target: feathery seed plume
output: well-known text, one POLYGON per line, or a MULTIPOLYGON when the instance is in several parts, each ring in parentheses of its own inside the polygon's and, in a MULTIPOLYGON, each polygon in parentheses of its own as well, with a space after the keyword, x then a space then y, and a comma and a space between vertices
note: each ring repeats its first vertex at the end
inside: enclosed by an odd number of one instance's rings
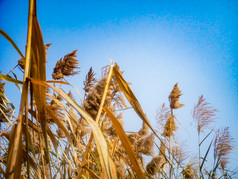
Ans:
POLYGON ((177 82, 174 86, 172 91, 169 96, 170 105, 171 109, 176 109, 180 108, 184 106, 184 104, 181 104, 179 101, 179 99, 182 94, 178 86, 178 84, 177 82))
POLYGON ((143 120, 143 124, 142 127, 139 131, 139 133, 138 131, 139 135, 147 135, 149 132, 149 127, 143 120))
POLYGON ((163 134, 162 135, 166 137, 170 137, 174 135, 174 131, 178 130, 177 129, 176 123, 175 122, 174 117, 172 114, 169 119, 168 117, 168 119, 165 125, 163 134))
POLYGON ((153 176, 154 175, 158 172, 159 172, 159 168, 163 165, 164 161, 164 157, 163 157, 159 155, 154 157, 153 157, 151 161, 147 164, 146 169, 146 171, 148 174, 153 176))
MULTIPOLYGON (((20 68, 24 70, 25 66, 25 59, 22 58, 18 60, 18 64, 20 67, 20 68)), ((47 56, 48 52, 47 54, 48 49, 52 44, 53 43, 49 43, 44 45, 45 49, 45 56, 47 56)))
POLYGON ((215 118, 215 112, 217 112, 217 110, 211 107, 205 100, 202 95, 199 99, 197 105, 195 105, 193 112, 193 118, 198 124, 198 130, 199 132, 203 132, 203 129, 208 128, 209 124, 213 122, 214 122, 215 118))
POLYGON ((137 149, 138 153, 140 153, 146 155, 151 155, 155 152, 153 151, 154 141, 154 135, 152 134, 150 135, 141 137, 137 142, 137 149))
POLYGON ((156 121, 158 124, 160 129, 162 127, 163 125, 163 128, 166 122, 170 116, 171 112, 169 108, 165 106, 165 103, 163 103, 161 107, 162 108, 157 109, 156 114, 156 121))
POLYGON ((194 179, 195 178, 193 170, 191 167, 191 165, 189 162, 186 166, 186 167, 182 172, 184 179, 194 179))
POLYGON ((84 89, 86 94, 90 91, 95 84, 96 82, 96 78, 94 77, 95 75, 94 71, 92 69, 92 67, 91 67, 87 75, 86 74, 86 78, 84 82, 83 81, 84 85, 84 88, 82 89, 84 89))
POLYGON ((65 55, 63 59, 62 58, 58 61, 57 61, 56 65, 52 74, 52 78, 56 80, 62 79, 66 76, 71 76, 79 73, 79 71, 73 71, 77 68, 79 68, 78 65, 78 60, 74 57, 76 57, 76 54, 77 50, 75 50, 70 53, 66 55, 65 55))
POLYGON ((232 143, 234 140, 231 136, 229 129, 229 127, 225 127, 224 129, 219 130, 216 132, 216 136, 214 144, 214 156, 218 159, 216 160, 220 160, 221 166, 223 170, 225 170, 227 166, 229 159, 229 155, 234 147, 232 144, 232 143))

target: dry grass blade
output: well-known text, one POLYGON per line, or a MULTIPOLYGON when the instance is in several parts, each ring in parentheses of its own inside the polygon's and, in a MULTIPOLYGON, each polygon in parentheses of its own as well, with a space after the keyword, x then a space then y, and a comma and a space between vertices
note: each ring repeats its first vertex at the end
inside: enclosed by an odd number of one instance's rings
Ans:
POLYGON ((202 163, 200 167, 200 171, 201 171, 205 161, 206 161, 206 159, 210 150, 211 146, 213 142, 212 140, 209 146, 203 159, 202 163))
MULTIPOLYGON (((13 133, 12 140, 10 140, 10 144, 9 151, 13 153, 8 156, 7 173, 8 178, 20 178, 20 171, 22 170, 17 170, 16 166, 21 166, 22 158, 20 150, 21 150, 22 138, 22 126, 23 114, 26 102, 28 95, 29 85, 27 77, 31 76, 37 79, 45 80, 45 56, 43 40, 39 26, 36 14, 36 0, 30 0, 29 10, 28 23, 27 47, 26 52, 26 57, 24 77, 23 84, 23 89, 21 102, 17 126, 16 127, 16 131, 13 133), (43 43, 43 49, 41 48, 43 43)), ((41 121, 44 121, 44 116, 45 112, 44 108, 45 100, 45 92, 44 87, 41 86, 40 88, 34 87, 34 95, 38 104, 37 107, 38 111, 41 121)), ((46 151, 46 158, 48 158, 48 151, 46 151)), ((43 124, 43 132, 44 134, 45 128, 43 124)), ((46 144, 47 147, 47 141, 46 144)), ((46 134, 45 137, 46 139, 46 134)))
POLYGON ((3 175, 6 179, 6 174, 3 168, 0 166, 0 173, 3 174, 3 175))
POLYGON ((85 169, 89 172, 90 176, 94 178, 95 179, 100 179, 95 173, 86 166, 84 166, 83 169, 85 169))
POLYGON ((114 129, 115 127, 116 132, 120 139, 124 148, 126 153, 127 153, 128 157, 130 160, 133 166, 132 170, 133 169, 136 172, 137 176, 137 177, 142 179, 144 178, 144 174, 142 170, 139 165, 139 163, 137 159, 134 151, 129 139, 128 138, 125 132, 120 123, 110 110, 105 106, 104 105, 104 110, 107 114, 112 122, 114 129))
POLYGON ((16 84, 23 84, 23 82, 15 79, 8 76, 7 76, 0 74, 0 78, 9 82, 12 82, 16 84))
POLYGON ((151 126, 149 121, 143 111, 138 101, 130 88, 128 84, 124 79, 120 73, 117 69, 113 68, 113 72, 116 79, 122 91, 134 109, 141 119, 149 126, 151 126))
POLYGON ((10 37, 9 35, 8 37, 8 34, 2 30, 0 28, 0 34, 4 36, 13 46, 14 47, 21 57, 22 58, 24 59, 25 58, 15 43, 10 37))
POLYGON ((163 143, 162 139, 161 139, 151 125, 147 117, 144 113, 137 99, 134 94, 130 88, 128 84, 124 79, 121 74, 116 68, 113 68, 113 73, 116 79, 116 80, 125 96, 132 106, 135 111, 138 115, 150 128, 159 140, 163 143))
POLYGON ((22 133, 21 126, 19 127, 20 122, 19 124, 14 125, 11 131, 10 135, 8 156, 6 172, 6 178, 20 178, 21 173, 22 155, 22 144, 21 146, 22 133), (19 135, 18 139, 16 139, 16 136, 19 135))

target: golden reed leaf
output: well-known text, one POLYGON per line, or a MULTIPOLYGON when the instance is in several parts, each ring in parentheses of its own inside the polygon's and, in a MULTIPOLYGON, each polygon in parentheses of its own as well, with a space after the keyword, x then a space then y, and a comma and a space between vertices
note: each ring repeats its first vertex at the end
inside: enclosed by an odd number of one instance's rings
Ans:
POLYGON ((105 106, 104 105, 103 109, 107 114, 112 122, 113 126, 115 129, 117 134, 121 141, 126 153, 127 153, 128 157, 129 158, 131 162, 133 167, 132 169, 136 172, 137 176, 137 177, 142 179, 144 178, 144 174, 142 170, 139 165, 139 163, 136 156, 132 146, 127 136, 120 123, 110 110, 105 106))

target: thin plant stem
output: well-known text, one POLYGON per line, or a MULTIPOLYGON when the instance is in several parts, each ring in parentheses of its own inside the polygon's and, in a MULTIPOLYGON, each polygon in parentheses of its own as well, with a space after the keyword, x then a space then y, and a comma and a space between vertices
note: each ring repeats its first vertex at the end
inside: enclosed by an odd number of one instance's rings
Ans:
MULTIPOLYGON (((198 128, 198 145, 199 159, 199 178, 201 178, 201 167, 200 169, 201 165, 201 159, 200 146, 200 131, 198 128)), ((198 123, 198 125, 199 125, 199 124, 198 123)))
POLYGON ((12 68, 6 75, 6 76, 14 70, 18 65, 18 64, 12 68))

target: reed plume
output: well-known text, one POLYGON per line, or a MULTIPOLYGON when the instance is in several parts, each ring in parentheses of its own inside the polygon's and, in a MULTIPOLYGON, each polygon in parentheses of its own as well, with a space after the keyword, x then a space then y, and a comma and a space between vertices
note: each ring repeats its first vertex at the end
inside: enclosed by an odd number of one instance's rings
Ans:
POLYGON ((194 172, 192 168, 192 166, 189 162, 186 166, 186 168, 182 171, 183 177, 185 179, 195 179, 194 172))
MULTIPOLYGON (((104 76, 94 87, 88 94, 85 100, 84 101, 84 107, 87 112, 91 115, 93 119, 96 119, 97 113, 98 112, 102 97, 104 90, 104 88, 106 83, 106 79, 104 76)), ((108 106, 110 103, 110 94, 109 90, 106 98, 105 103, 104 105, 108 106)))
POLYGON ((168 119, 165 125, 163 134, 161 134, 165 137, 169 137, 174 136, 174 131, 178 130, 177 129, 177 128, 174 118, 175 118, 173 114, 171 114, 171 115, 168 119))
POLYGON ((179 101, 179 99, 182 94, 178 86, 178 84, 177 82, 174 86, 172 91, 169 96, 170 108, 172 109, 176 109, 180 108, 184 106, 184 104, 181 104, 179 101))
POLYGON ((85 92, 85 97, 89 91, 93 88, 96 82, 96 78, 94 77, 95 75, 94 71, 92 69, 92 67, 91 67, 87 75, 86 76, 84 83, 83 81, 84 85, 84 88, 83 88, 85 92))
POLYGON ((149 126, 143 121, 142 127, 139 131, 138 134, 141 135, 148 135, 149 131, 149 126))
POLYGON ((136 146, 138 153, 139 154, 149 155, 153 155, 154 151, 153 149, 154 143, 154 135, 153 134, 149 135, 140 137, 137 141, 136 146))
POLYGON ((57 62, 52 74, 52 78, 56 80, 62 79, 66 77, 64 76, 72 76, 79 73, 79 71, 75 71, 75 69, 79 68, 78 65, 78 60, 74 57, 78 57, 76 55, 77 50, 75 50, 70 53, 66 55, 65 55, 63 59, 62 58, 58 61, 57 62))
MULTIPOLYGON (((18 64, 20 67, 20 68, 24 70, 25 66, 25 59, 22 58, 18 60, 18 64)), ((48 49, 52 44, 53 43, 49 43, 44 45, 45 49, 45 55, 47 58, 48 53, 48 51, 47 53, 48 49)))
POLYGON ((160 172, 160 167, 162 170, 162 165, 163 165, 165 161, 163 156, 159 155, 154 157, 153 157, 151 161, 147 164, 146 168, 146 172, 150 175, 154 176, 156 173, 160 172))
POLYGON ((225 127, 224 129, 220 129, 216 132, 216 136, 214 144, 214 156, 217 161, 220 162, 222 169, 225 170, 229 161, 229 155, 234 147, 232 144, 234 140, 231 136, 229 129, 229 127, 225 127))
POLYGON ((161 128, 165 128, 164 127, 166 123, 166 122, 170 116, 171 112, 169 108, 167 107, 166 106, 164 102, 161 107, 158 109, 157 108, 156 115, 156 121, 158 125, 158 129, 161 130, 161 128))
POLYGON ((204 129, 208 128, 209 124, 213 122, 214 122, 215 118, 215 114, 217 111, 216 109, 212 108, 208 102, 206 102, 206 98, 205 100, 203 96, 204 95, 200 96, 198 102, 194 107, 193 114, 193 118, 197 123, 197 129, 199 133, 202 132, 204 132, 204 129))

